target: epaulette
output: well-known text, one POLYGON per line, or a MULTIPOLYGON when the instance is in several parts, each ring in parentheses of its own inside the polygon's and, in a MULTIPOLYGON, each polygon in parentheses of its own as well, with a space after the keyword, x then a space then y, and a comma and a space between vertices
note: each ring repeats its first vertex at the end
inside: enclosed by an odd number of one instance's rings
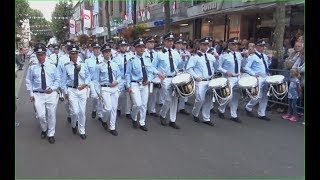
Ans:
POLYGON ((31 61, 29 64, 29 66, 36 65, 37 63, 31 61))
POLYGON ((166 49, 162 49, 163 54, 164 53, 168 51, 166 49))
POLYGON ((197 54, 200 58, 203 54, 201 52, 198 52, 197 54))
POLYGON ((102 64, 103 62, 102 61, 97 64, 102 64))
POLYGON ((134 58, 135 57, 132 57, 128 60, 132 61, 134 58))
POLYGON ((69 64, 71 63, 69 62, 68 62, 63 65, 65 66, 69 64))

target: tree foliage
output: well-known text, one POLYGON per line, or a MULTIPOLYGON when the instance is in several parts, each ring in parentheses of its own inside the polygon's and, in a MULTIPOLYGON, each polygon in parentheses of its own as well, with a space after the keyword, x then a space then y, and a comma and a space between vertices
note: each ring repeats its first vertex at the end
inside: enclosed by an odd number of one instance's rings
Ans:
POLYGON ((21 22, 19 21, 23 21, 28 18, 28 14, 29 14, 30 7, 27 1, 25 0, 18 0, 20 1, 15 1, 16 5, 15 3, 16 6, 15 11, 16 9, 15 17, 15 21, 16 27, 20 27, 21 26, 21 22))
POLYGON ((80 44, 81 45, 87 44, 87 43, 89 40, 89 36, 85 34, 82 34, 78 36, 78 41, 80 44))
POLYGON ((59 1, 58 5, 57 3, 54 10, 52 14, 52 31, 54 36, 61 42, 67 39, 67 35, 69 30, 68 23, 68 22, 71 17, 73 12, 72 9, 73 5, 71 0, 68 1, 66 0, 62 1, 59 1), (56 18, 54 17, 67 17, 66 19, 56 18))
POLYGON ((32 33, 32 39, 35 41, 41 41, 39 42, 47 41, 52 37, 51 28, 50 29, 51 23, 44 18, 42 13, 40 10, 34 9, 29 9, 29 14, 30 20, 29 18, 30 29, 32 33), (32 17, 40 17, 38 18, 30 18, 32 17))
POLYGON ((134 40, 138 38, 145 33, 146 27, 146 25, 144 24, 136 24, 138 25, 131 26, 126 29, 120 33, 121 36, 129 40, 129 41, 134 40))

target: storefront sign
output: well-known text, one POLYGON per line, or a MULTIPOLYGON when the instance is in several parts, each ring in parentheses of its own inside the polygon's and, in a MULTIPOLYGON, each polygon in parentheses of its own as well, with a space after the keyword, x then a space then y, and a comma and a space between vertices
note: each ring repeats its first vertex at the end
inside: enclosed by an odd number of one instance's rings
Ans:
MULTIPOLYGON (((187 13, 188 17, 191 17, 196 16, 213 12, 218 11, 222 9, 223 1, 224 0, 222 0, 218 2, 211 2, 198 5, 194 6, 191 7, 187 9, 187 13)), ((229 7, 225 7, 223 8, 227 8, 229 7)))
MULTIPOLYGON (((154 25, 155 27, 159 26, 163 26, 165 24, 165 20, 157 20, 159 21, 154 21, 154 25)), ((173 21, 173 19, 170 19, 170 25, 173 21)))
POLYGON ((202 4, 202 11, 204 12, 209 11, 215 9, 217 9, 217 2, 211 2, 213 3, 202 4))

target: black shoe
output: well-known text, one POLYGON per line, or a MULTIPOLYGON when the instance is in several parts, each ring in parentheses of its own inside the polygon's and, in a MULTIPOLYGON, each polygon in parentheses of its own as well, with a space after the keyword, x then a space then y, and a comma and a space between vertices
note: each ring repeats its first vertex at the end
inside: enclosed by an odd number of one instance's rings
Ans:
POLYGON ((245 109, 247 116, 252 117, 254 117, 253 113, 251 112, 253 111, 250 111, 245 108, 245 109))
POLYGON ((258 116, 259 119, 267 121, 270 121, 271 119, 265 116, 258 116))
POLYGON ((75 127, 74 129, 72 126, 72 130, 73 134, 76 134, 77 132, 77 128, 75 127))
POLYGON ((231 120, 238 123, 242 123, 242 122, 238 117, 234 118, 231 117, 230 120, 231 120))
POLYGON ((80 138, 82 139, 86 139, 87 138, 86 134, 80 134, 80 138))
POLYGON ((193 104, 189 102, 185 102, 185 105, 192 106, 193 106, 193 104))
POLYGON ((102 125, 105 130, 108 130, 108 124, 105 122, 101 122, 102 125))
POLYGON ((78 121, 76 121, 76 127, 78 127, 78 121))
POLYGON ((152 114, 148 112, 150 111, 146 111, 146 115, 150 115, 152 114))
POLYGON ((224 113, 221 113, 218 109, 218 114, 219 118, 224 119, 225 119, 224 113))
POLYGON ((169 126, 173 127, 175 129, 180 129, 180 127, 174 122, 169 122, 169 126))
POLYGON ((48 137, 48 140, 50 144, 51 144, 55 143, 55 139, 54 136, 50 136, 52 137, 48 137))
POLYGON ((185 115, 189 115, 191 114, 184 109, 182 109, 178 112, 185 115))
POLYGON ((157 105, 161 106, 159 107, 162 107, 164 105, 161 103, 157 105))
POLYGON ((132 124, 134 129, 137 129, 138 128, 138 124, 137 121, 132 120, 132 124))
POLYGON ((140 126, 140 129, 144 131, 148 131, 148 130, 145 125, 144 126, 140 126))
POLYGON ((58 99, 63 102, 65 100, 63 99, 65 98, 61 97, 58 99))
POLYGON ((99 116, 98 121, 102 122, 102 118, 100 117, 99 116))
POLYGON ((126 114, 126 118, 131 119, 132 119, 132 118, 130 114, 126 114))
POLYGON ((70 124, 71 122, 71 117, 67 117, 67 120, 70 124))
POLYGON ((215 114, 216 114, 215 110, 213 108, 212 110, 211 108, 210 113, 215 114))
POLYGON ((160 115, 156 113, 150 113, 150 116, 157 117, 161 116, 160 115))
POLYGON ((215 124, 210 121, 203 121, 203 123, 208 125, 211 126, 215 126, 213 125, 215 124))
POLYGON ((92 111, 91 117, 94 119, 96 116, 96 111, 92 111))
POLYGON ((160 114, 160 119, 161 125, 166 126, 167 126, 167 123, 165 118, 163 118, 160 114))
POLYGON ((118 118, 121 114, 121 110, 117 110, 117 116, 118 118))
POLYGON ((47 132, 46 131, 42 131, 41 134, 41 139, 42 139, 46 138, 47 134, 47 132))
POLYGON ((193 115, 193 121, 194 121, 198 123, 200 122, 200 119, 197 117, 193 115))
POLYGON ((118 132, 115 130, 111 130, 109 131, 112 135, 117 136, 118 136, 118 132))

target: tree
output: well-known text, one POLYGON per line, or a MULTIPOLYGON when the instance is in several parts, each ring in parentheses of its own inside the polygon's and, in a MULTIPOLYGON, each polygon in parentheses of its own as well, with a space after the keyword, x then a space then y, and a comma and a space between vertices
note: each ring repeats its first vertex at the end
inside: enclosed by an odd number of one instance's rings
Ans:
POLYGON ((55 8, 52 14, 52 31, 54 36, 61 42, 67 39, 68 29, 68 22, 71 17, 73 12, 72 10, 73 5, 71 0, 69 2, 66 0, 61 1, 60 0, 58 4, 56 4, 55 8))
MULTIPOLYGON (((279 63, 280 62, 281 62, 283 58, 283 45, 285 26, 285 2, 283 1, 278 1, 276 7, 274 15, 275 23, 274 37, 275 49, 277 53, 277 57, 279 63)), ((277 67, 280 68, 282 67, 277 67)))
POLYGON ((16 27, 20 27, 22 23, 20 22, 26 20, 28 17, 30 8, 28 2, 25 0, 18 0, 20 1, 15 1, 16 9, 15 7, 16 12, 15 17, 15 21, 16 27))
POLYGON ((110 1, 111 0, 107 0, 105 3, 106 17, 107 24, 108 36, 109 40, 111 37, 110 22, 109 5, 110 1))
POLYGON ((50 22, 45 19, 41 11, 36 9, 29 9, 29 21, 30 27, 32 34, 32 38, 33 40, 43 42, 43 41, 47 42, 51 37, 52 35, 51 33, 50 22))
POLYGON ((165 33, 166 33, 170 31, 170 1, 168 0, 164 0, 164 5, 165 21, 164 29, 165 33))
POLYGON ((89 36, 85 34, 82 34, 78 36, 78 42, 81 44, 79 45, 87 44, 88 40, 89 40, 89 36))

